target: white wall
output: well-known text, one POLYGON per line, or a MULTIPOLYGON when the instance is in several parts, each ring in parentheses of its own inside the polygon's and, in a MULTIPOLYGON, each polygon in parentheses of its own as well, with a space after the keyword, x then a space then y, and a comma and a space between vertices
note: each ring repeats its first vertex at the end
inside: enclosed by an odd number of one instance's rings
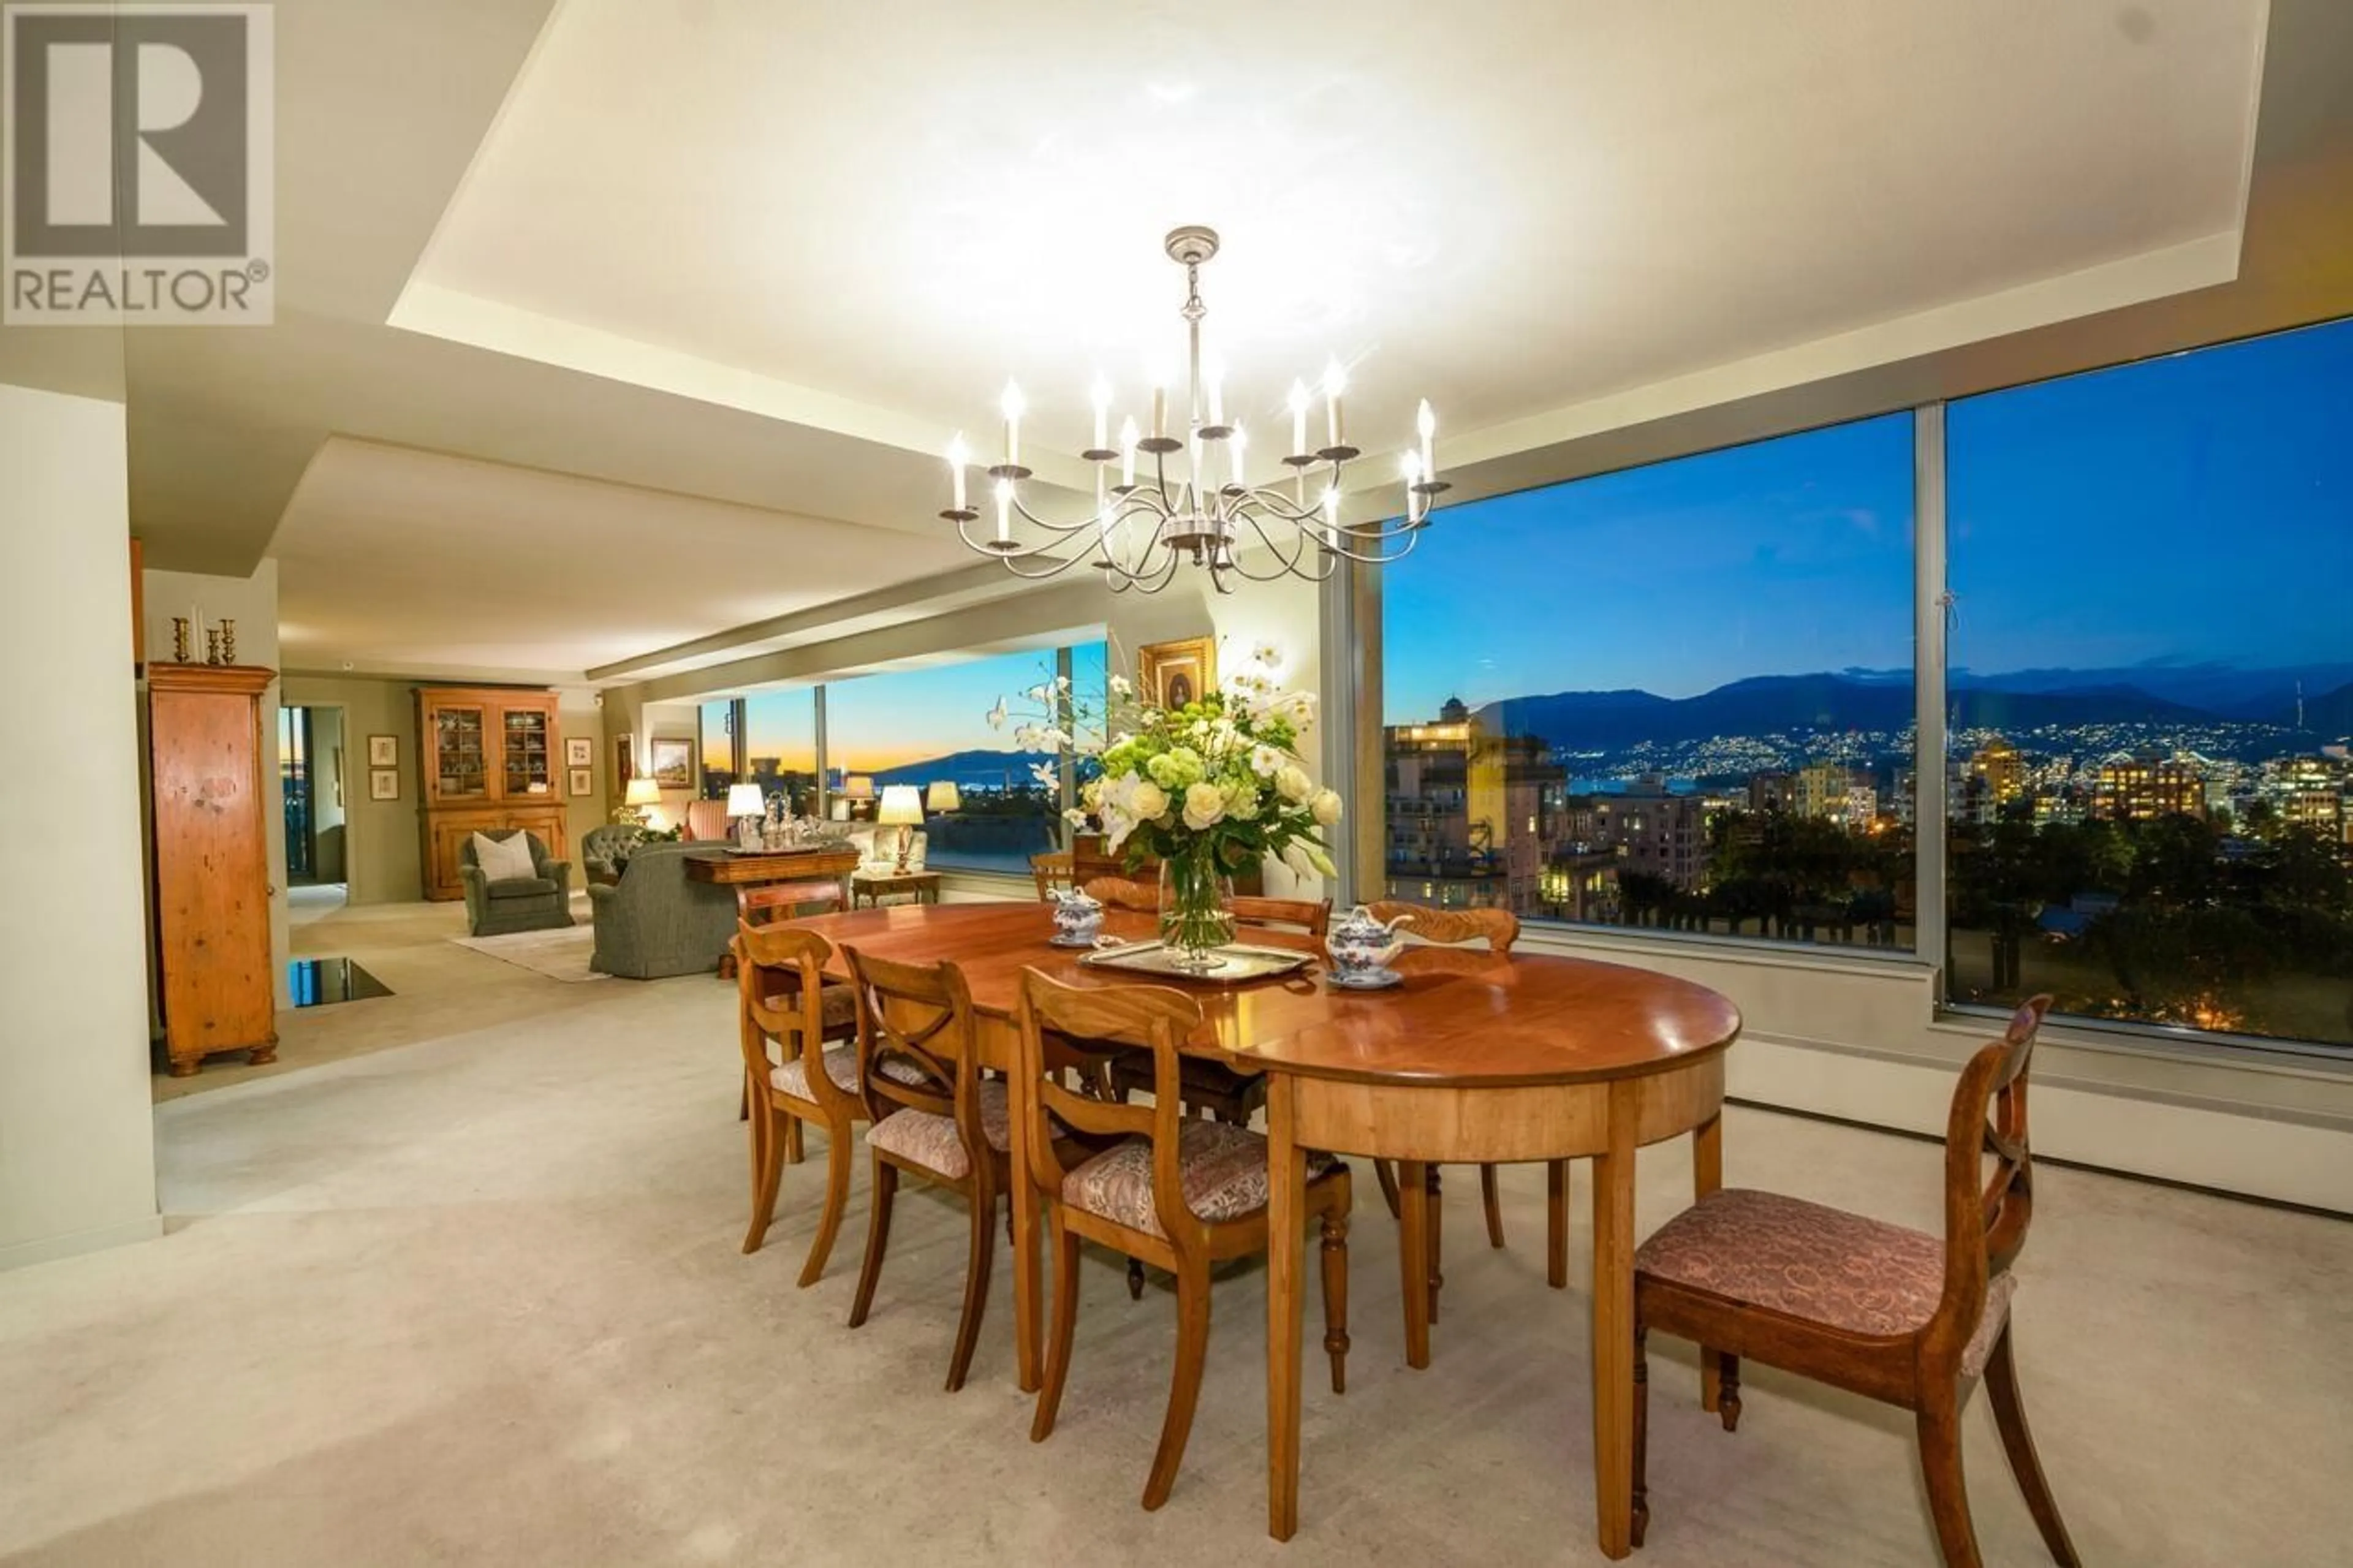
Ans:
MULTIPOLYGON (((173 657, 172 619, 199 610, 207 623, 235 620, 237 664, 279 668, 278 563, 266 558, 249 578, 153 571, 144 573, 145 645, 151 659, 163 662, 173 657)), ((273 984, 279 1007, 290 1006, 288 967, 290 952, 282 800, 276 711, 281 701, 281 681, 272 679, 262 697, 262 802, 267 823, 273 984)), ((206 652, 203 637, 191 629, 191 658, 202 659, 206 652)))
POLYGON ((0 385, 0 662, 23 673, 0 753, 0 837, 13 896, 0 901, 0 1268, 156 1234, 135 683, 132 667, 124 408, 119 405, 0 385))

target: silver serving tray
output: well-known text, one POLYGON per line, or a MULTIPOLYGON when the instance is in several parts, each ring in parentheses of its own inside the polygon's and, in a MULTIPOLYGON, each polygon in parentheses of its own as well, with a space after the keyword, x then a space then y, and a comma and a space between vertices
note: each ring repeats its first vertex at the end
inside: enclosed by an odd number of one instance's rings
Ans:
POLYGON ((1079 960, 1082 966, 1117 969, 1170 978, 1230 984, 1258 980, 1295 973, 1314 963, 1314 954, 1295 950, 1233 944, 1216 949, 1220 960, 1217 967, 1205 971, 1180 967, 1175 952, 1163 942, 1148 941, 1095 952, 1079 960))

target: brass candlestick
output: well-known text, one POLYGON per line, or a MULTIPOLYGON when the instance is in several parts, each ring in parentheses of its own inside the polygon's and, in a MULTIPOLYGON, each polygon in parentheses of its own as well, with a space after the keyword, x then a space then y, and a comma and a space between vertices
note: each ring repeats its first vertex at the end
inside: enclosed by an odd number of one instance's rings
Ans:
POLYGON ((207 652, 206 664, 216 666, 224 662, 221 654, 221 630, 216 626, 206 628, 207 652))
POLYGON ((224 618, 220 624, 219 632, 221 656, 218 662, 225 665, 233 666, 237 663, 236 637, 236 624, 233 618, 224 618))
POLYGON ((188 617, 176 617, 172 618, 174 656, 174 661, 181 664, 189 662, 191 654, 190 635, 190 623, 188 617))

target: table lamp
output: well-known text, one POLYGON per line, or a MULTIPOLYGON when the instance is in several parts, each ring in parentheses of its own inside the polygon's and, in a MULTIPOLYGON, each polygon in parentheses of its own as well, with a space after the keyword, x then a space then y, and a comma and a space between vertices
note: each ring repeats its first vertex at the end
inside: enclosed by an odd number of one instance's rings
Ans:
POLYGON ((631 778, 625 787, 624 806, 636 809, 639 826, 649 826, 650 810, 661 805, 659 785, 650 777, 631 778))
POLYGON ((894 872, 899 875, 907 873, 913 828, 924 821, 923 806, 918 788, 913 784, 884 785, 876 819, 879 825, 898 826, 897 850, 894 872))
POLYGON ((950 781, 936 781, 926 786, 924 805, 930 814, 940 815, 959 811, 961 805, 958 784, 950 781))
POLYGON ((850 803, 850 816, 855 818, 860 816, 860 806, 875 799, 875 784, 871 775, 846 775, 841 792, 842 798, 850 803))
POLYGON ((766 811, 765 797, 761 786, 754 783, 736 783, 729 787, 726 803, 729 817, 739 819, 737 830, 739 839, 747 847, 757 847, 756 837, 746 837, 745 822, 756 822, 765 817, 766 811))

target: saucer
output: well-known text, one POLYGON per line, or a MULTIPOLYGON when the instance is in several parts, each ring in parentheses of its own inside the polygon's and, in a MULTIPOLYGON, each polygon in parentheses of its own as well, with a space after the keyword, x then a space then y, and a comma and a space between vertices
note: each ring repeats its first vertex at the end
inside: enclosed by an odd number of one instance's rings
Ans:
POLYGON ((1404 976, 1396 971, 1384 968, 1357 973, 1344 973, 1335 971, 1327 974, 1327 983, 1339 989, 1371 991, 1389 988, 1401 984, 1404 976))
POLYGON ((1066 937, 1059 934, 1048 939, 1048 945, 1059 948, 1077 950, 1092 950, 1098 946, 1099 937, 1092 935, 1083 937, 1066 937))

